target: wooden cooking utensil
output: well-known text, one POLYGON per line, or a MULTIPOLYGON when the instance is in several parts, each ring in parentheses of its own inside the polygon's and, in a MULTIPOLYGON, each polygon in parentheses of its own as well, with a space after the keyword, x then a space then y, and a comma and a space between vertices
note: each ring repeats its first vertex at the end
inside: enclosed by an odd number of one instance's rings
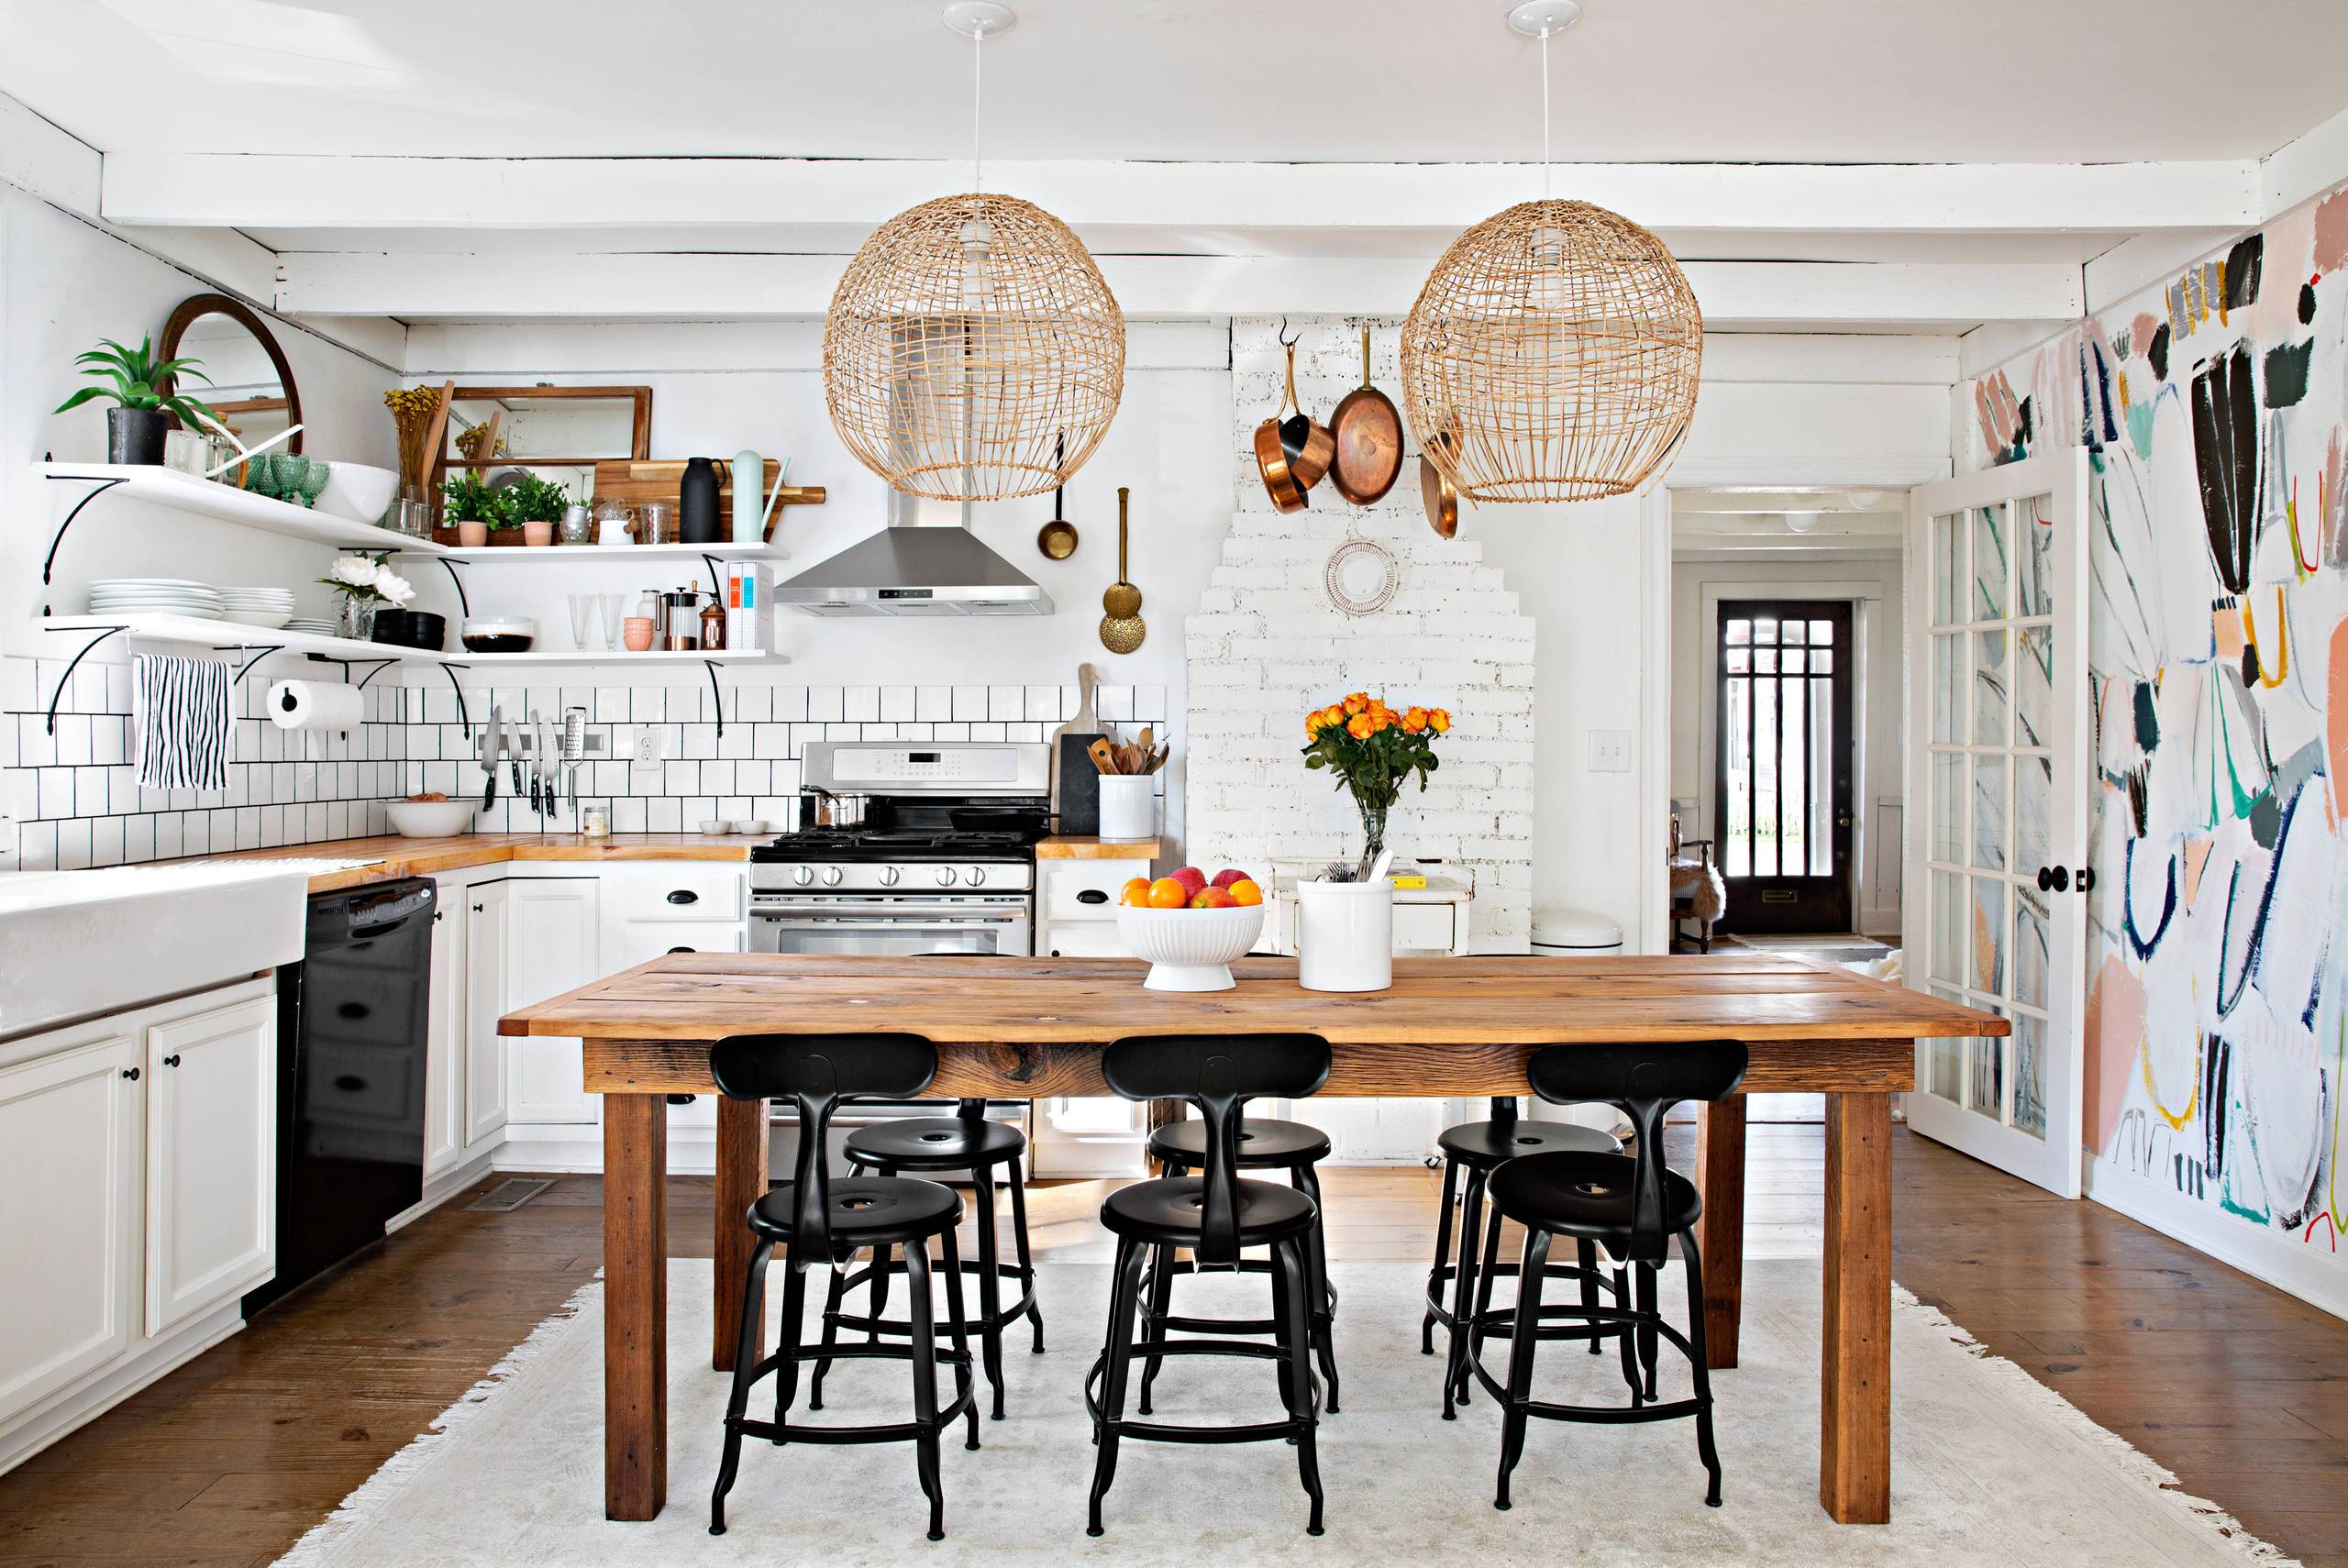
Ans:
POLYGON ((1330 481, 1345 501, 1365 507, 1382 498, 1397 481, 1402 464, 1402 425, 1395 404, 1370 383, 1370 328, 1361 327, 1363 381, 1339 403, 1330 421, 1334 455, 1329 470, 1330 481))
POLYGON ((1092 759, 1099 772, 1103 775, 1117 775, 1121 770, 1107 737, 1101 737, 1095 739, 1088 749, 1088 754, 1092 759))
POLYGON ((1098 628, 1102 644, 1111 653, 1130 654, 1142 646, 1147 630, 1139 612, 1142 601, 1141 591, 1128 579, 1128 525, 1129 487, 1119 487, 1119 573, 1117 580, 1103 593, 1104 614, 1098 628))

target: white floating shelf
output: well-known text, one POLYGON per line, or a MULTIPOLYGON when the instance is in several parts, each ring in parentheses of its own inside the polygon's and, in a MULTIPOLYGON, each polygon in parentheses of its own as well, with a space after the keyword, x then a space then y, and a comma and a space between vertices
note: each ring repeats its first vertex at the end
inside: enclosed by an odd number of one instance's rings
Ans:
POLYGON ((157 466, 52 462, 31 465, 44 484, 58 480, 59 501, 68 509, 105 480, 115 480, 96 504, 119 497, 222 520, 282 536, 345 548, 428 555, 455 554, 428 541, 157 466), (66 480, 89 480, 89 487, 65 484, 66 480))
POLYGON ((229 649, 277 648, 292 654, 316 654, 353 662, 388 660, 484 668, 520 665, 623 666, 661 664, 789 662, 786 655, 766 650, 656 651, 561 650, 486 655, 463 649, 420 649, 179 615, 132 614, 120 616, 87 615, 41 618, 36 624, 47 629, 96 633, 118 627, 127 639, 229 649))
POLYGON ((706 545, 686 544, 636 545, 434 547, 428 551, 402 548, 404 553, 427 554, 460 563, 491 565, 600 563, 634 559, 692 558, 783 560, 788 558, 781 549, 770 544, 737 544, 730 542, 706 545))

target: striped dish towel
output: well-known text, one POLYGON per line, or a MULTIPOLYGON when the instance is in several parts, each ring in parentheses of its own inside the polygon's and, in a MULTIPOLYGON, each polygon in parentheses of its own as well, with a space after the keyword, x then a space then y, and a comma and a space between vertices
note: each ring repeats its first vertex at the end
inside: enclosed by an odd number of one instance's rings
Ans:
POLYGON ((230 737, 230 666, 224 661, 139 654, 133 656, 132 736, 138 783, 150 789, 226 790, 230 737))

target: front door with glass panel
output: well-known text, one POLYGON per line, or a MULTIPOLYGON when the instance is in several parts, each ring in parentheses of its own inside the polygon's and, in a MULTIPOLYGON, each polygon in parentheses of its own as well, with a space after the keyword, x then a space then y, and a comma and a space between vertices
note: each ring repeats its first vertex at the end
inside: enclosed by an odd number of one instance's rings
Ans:
POLYGON ((1722 841, 1714 847, 1727 887, 1726 911, 1714 929, 1722 933, 1846 933, 1852 931, 1853 613, 1848 601, 1738 600, 1719 604, 1716 660, 1720 732, 1716 738, 1713 818, 1722 841))
POLYGON ((1920 1041, 1908 1121, 1915 1130, 2066 1197, 2080 1193, 2083 1081, 2083 975, 2088 775, 2086 455, 2064 450, 1911 491, 1909 520, 1906 977, 1910 986, 2009 1018, 2009 1038, 1920 1041))

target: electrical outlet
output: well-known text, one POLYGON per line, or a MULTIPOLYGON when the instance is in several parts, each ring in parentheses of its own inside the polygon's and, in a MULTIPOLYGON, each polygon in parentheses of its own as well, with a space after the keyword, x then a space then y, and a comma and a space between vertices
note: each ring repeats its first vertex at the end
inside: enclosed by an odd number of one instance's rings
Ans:
POLYGON ((614 756, 630 760, 637 769, 659 768, 662 760, 661 731, 658 725, 618 726, 613 731, 614 756))
POLYGON ((1626 772, 1631 770, 1631 732, 1626 730, 1594 730, 1589 732, 1589 767, 1590 771, 1626 772))

